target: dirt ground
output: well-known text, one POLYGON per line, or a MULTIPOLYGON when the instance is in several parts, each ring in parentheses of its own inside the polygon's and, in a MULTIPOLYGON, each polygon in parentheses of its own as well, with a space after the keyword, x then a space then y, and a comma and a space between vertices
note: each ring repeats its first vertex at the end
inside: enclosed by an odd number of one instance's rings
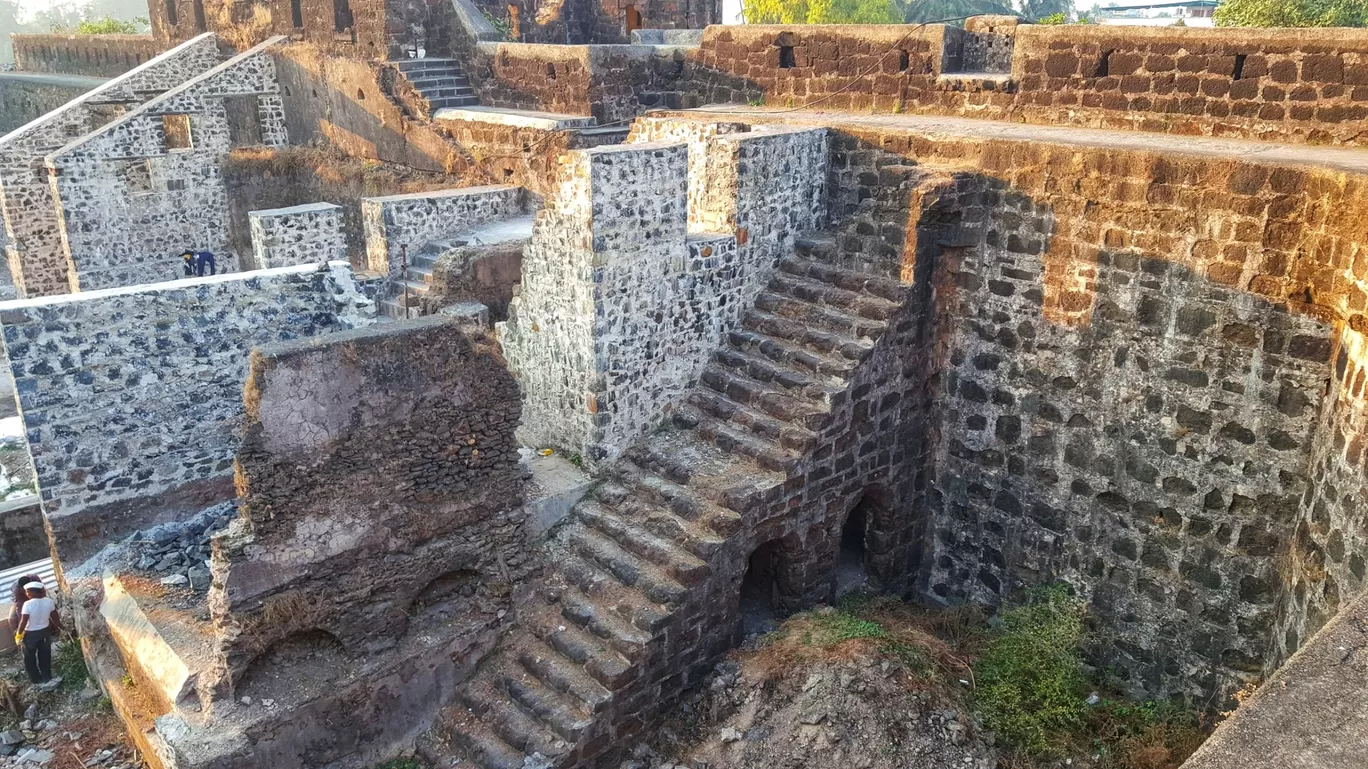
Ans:
POLYGON ((14 651, 0 655, 0 767, 64 769, 136 769, 144 764, 129 744, 122 724, 112 711, 108 699, 86 678, 84 665, 76 648, 64 648, 54 647, 54 674, 64 676, 61 686, 55 692, 41 692, 27 681, 20 652, 14 651))

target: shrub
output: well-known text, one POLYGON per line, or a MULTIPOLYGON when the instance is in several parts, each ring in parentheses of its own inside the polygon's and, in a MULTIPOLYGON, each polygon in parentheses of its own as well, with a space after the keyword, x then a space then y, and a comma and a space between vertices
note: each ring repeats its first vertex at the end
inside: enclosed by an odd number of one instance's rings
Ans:
POLYGON ((1045 25, 1060 25, 1069 23, 1069 17, 1067 13, 1061 12, 1057 12, 1038 19, 1033 23, 1045 25))
POLYGON ((1368 23, 1368 0, 1228 0, 1214 12, 1214 22, 1218 26, 1289 27, 1361 27, 1368 23))
POLYGON ((973 704, 986 726, 995 731, 1002 741, 1028 756, 1046 758, 1061 755, 1071 742, 1072 734, 1084 725, 1087 707, 1082 693, 1087 684, 1082 672, 1080 647, 1083 640, 1083 605, 1061 585, 1032 591, 1025 605, 1005 611, 1000 628, 975 665, 976 685, 973 704))

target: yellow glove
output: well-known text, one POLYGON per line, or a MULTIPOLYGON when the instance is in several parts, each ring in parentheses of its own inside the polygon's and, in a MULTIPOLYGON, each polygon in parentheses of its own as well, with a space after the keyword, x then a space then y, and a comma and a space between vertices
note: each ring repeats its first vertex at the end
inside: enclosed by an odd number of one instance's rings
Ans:
POLYGON ((14 636, 16 646, 22 646, 24 634, 21 632, 16 632, 14 636))

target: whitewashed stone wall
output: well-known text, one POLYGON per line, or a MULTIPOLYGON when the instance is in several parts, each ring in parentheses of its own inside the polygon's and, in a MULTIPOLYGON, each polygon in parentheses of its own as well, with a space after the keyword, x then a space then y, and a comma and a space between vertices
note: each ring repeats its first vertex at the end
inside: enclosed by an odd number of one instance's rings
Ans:
POLYGON ((346 262, 179 280, 148 287, 122 288, 0 303, 0 321, 44 505, 55 532, 72 530, 84 510, 119 502, 129 509, 154 506, 179 486, 230 476, 243 406, 243 387, 250 349, 264 344, 313 336, 374 323, 374 302, 361 294, 346 262))
POLYGON ((216 37, 210 32, 187 41, 52 112, 0 138, 0 213, 4 220, 6 258, 16 290, 21 297, 60 294, 74 290, 61 237, 61 224, 44 157, 128 111, 142 100, 168 90, 216 66, 222 61, 216 37))
POLYGON ((448 237, 477 225, 527 213, 527 192, 521 187, 502 185, 485 186, 396 195, 362 199, 362 217, 369 269, 398 278, 402 262, 402 249, 406 245, 411 255, 430 242, 448 237))
POLYGON ((682 133, 664 122, 654 125, 662 135, 681 136, 696 146, 680 142, 645 142, 651 131, 635 131, 637 142, 571 153, 565 157, 559 186, 538 217, 531 242, 524 253, 521 292, 510 305, 509 320, 498 326, 506 355, 526 397, 520 437, 525 443, 579 452, 591 463, 611 461, 635 438, 672 412, 728 330, 734 329, 798 234, 820 226, 826 149, 822 128, 731 134, 717 129, 682 133), (688 234, 690 221, 721 223, 719 232, 688 234), (690 165, 713 187, 690 183, 690 165), (732 164, 711 174, 700 169, 732 164))
POLYGON ((46 164, 58 174, 52 179, 60 204, 63 240, 73 273, 73 284, 83 291, 172 280, 180 273, 179 254, 185 249, 214 251, 220 272, 238 269, 238 258, 229 245, 227 194, 220 168, 231 147, 226 98, 256 96, 263 145, 282 146, 286 143, 283 110, 271 50, 286 40, 278 36, 178 86, 81 139, 48 156, 46 164), (190 126, 190 148, 169 148, 162 117, 166 115, 187 115, 190 126))
POLYGON ((347 249, 343 208, 338 205, 320 202, 283 208, 252 211, 248 213, 250 232, 256 269, 334 261, 347 261, 347 249))

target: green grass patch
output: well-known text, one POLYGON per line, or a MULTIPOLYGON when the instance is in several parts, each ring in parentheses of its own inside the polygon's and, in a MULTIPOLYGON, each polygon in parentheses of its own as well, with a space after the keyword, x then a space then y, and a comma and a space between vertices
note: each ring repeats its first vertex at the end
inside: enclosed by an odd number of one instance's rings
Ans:
POLYGON ((62 690, 76 690, 84 688, 88 679, 88 672, 80 642, 73 639, 61 643, 54 649, 52 665, 54 675, 61 676, 63 680, 61 686, 62 690))
POLYGON ((426 765, 418 760, 413 758, 395 758, 376 765, 372 769, 427 769, 426 765))

